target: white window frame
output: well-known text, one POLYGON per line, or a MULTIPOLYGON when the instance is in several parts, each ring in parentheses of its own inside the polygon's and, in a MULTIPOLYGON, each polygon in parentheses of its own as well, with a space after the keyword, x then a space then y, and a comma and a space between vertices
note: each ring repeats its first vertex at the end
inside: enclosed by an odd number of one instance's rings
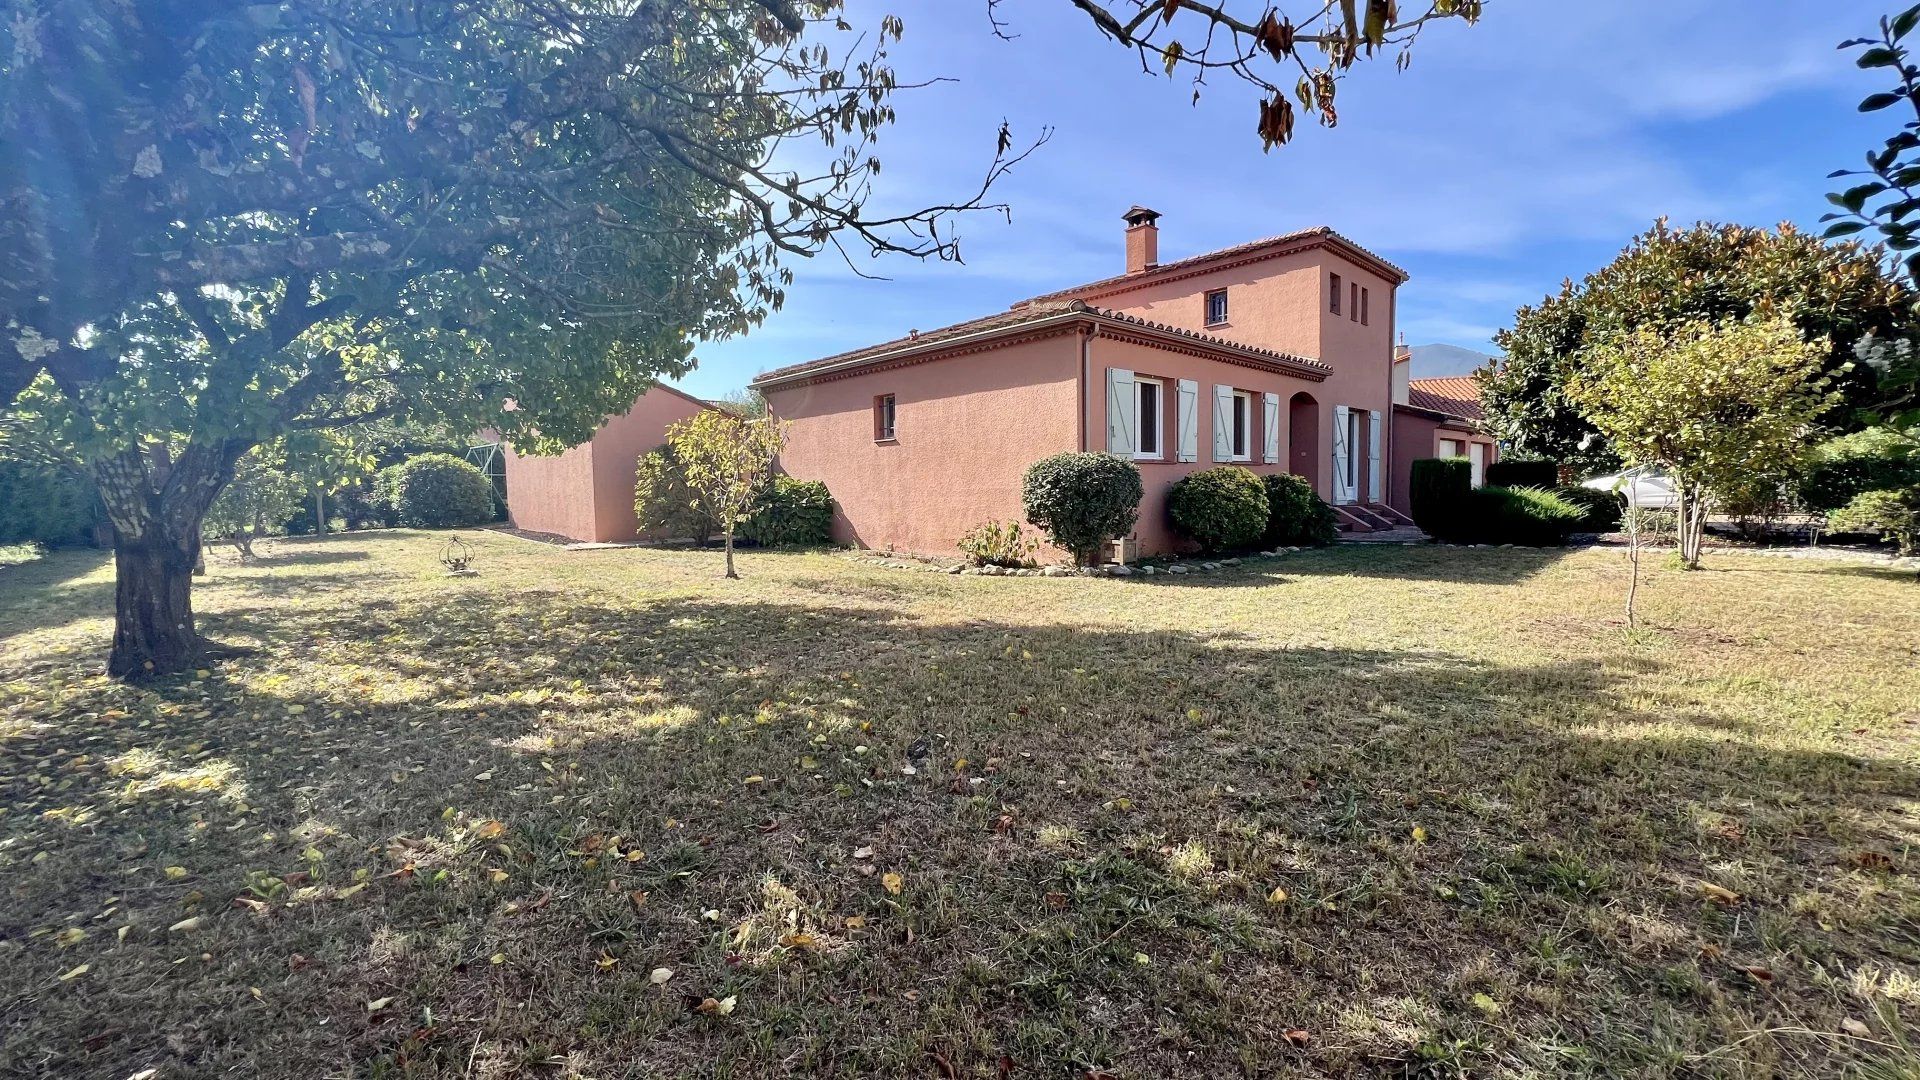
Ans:
POLYGON ((1164 459, 1166 436, 1165 428, 1167 383, 1164 379, 1136 374, 1134 378, 1134 422, 1132 430, 1136 444, 1132 455, 1135 460, 1159 461, 1164 459), (1155 444, 1150 451, 1143 445, 1146 428, 1142 421, 1147 411, 1143 406, 1144 388, 1148 386, 1154 386, 1156 401, 1153 432, 1156 437, 1155 444))
POLYGON ((1463 458, 1467 457, 1466 448, 1466 441, 1443 437, 1440 439, 1439 456, 1446 459, 1463 458), (1449 453, 1448 446, 1455 447, 1457 452, 1449 453))
POLYGON ((881 443, 897 441, 897 395, 890 393, 875 396, 875 441, 881 443))
POLYGON ((1203 302, 1204 306, 1203 317, 1207 326, 1216 326, 1228 324, 1229 318, 1229 312, 1228 289, 1224 288, 1206 291, 1203 295, 1203 302), (1220 301, 1220 314, 1218 318, 1214 318, 1213 307, 1213 299, 1217 296, 1220 301))
POLYGON ((1234 428, 1230 435, 1232 450, 1230 462, 1252 462, 1253 427, 1255 422, 1254 395, 1250 392, 1236 388, 1233 392, 1234 428), (1244 414, 1244 422, 1240 421, 1244 414))

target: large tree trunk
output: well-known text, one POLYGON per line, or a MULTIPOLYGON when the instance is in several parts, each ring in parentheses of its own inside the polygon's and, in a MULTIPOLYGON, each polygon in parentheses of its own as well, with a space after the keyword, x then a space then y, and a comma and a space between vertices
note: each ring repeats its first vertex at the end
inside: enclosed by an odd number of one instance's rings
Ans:
POLYGON ((210 645, 197 634, 190 598, 193 570, 200 557, 202 520, 215 495, 231 478, 235 461, 251 444, 240 440, 225 440, 210 444, 191 444, 176 457, 158 446, 106 456, 92 463, 96 486, 113 528, 117 580, 115 630, 107 670, 114 677, 137 680, 175 674, 202 666, 209 658, 210 645))
POLYGON ((188 671, 206 662, 206 644, 196 632, 191 603, 191 581, 199 549, 197 533, 185 538, 155 537, 136 542, 115 537, 116 585, 115 629, 107 671, 114 677, 137 680, 188 671))

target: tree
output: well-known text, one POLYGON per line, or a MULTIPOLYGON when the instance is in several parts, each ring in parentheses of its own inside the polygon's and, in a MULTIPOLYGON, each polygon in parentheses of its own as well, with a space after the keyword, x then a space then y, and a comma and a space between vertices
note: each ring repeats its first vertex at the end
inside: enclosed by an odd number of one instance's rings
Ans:
MULTIPOLYGON (((1874 251, 1856 243, 1829 244, 1786 223, 1774 230, 1708 223, 1677 231, 1663 220, 1635 239, 1614 261, 1577 284, 1567 280, 1558 294, 1517 311, 1513 326, 1496 337, 1506 358, 1480 377, 1488 423, 1511 452, 1554 460, 1591 473, 1616 468, 1620 455, 1572 402, 1568 390, 1593 348, 1646 328, 1668 333, 1692 323, 1782 317, 1792 322, 1804 340, 1827 340, 1821 368, 1849 405, 1865 406, 1881 393, 1871 367, 1855 362, 1855 344, 1871 336, 1904 336, 1915 328, 1914 294, 1907 286, 1888 277, 1874 251)), ((1831 427, 1848 430, 1858 426, 1852 411, 1841 410, 1826 417, 1831 427)))
POLYGON ((692 418, 668 427, 668 445, 684 469, 686 482, 698 510, 714 523, 725 542, 725 578, 738 579, 734 564, 734 542, 740 523, 752 513, 772 475, 773 465, 784 441, 784 426, 776 419, 748 419, 718 410, 703 410, 692 418))
MULTIPOLYGON (((1402 8, 1396 0, 1308 0, 1291 6, 1302 18, 1297 22, 1271 0, 1065 0, 1087 15, 1103 37, 1136 53, 1143 71, 1163 70, 1168 77, 1187 71, 1196 103, 1210 75, 1224 73, 1254 87, 1259 97, 1257 132, 1267 150, 1292 139, 1296 114, 1292 99, 1329 129, 1337 125, 1336 82, 1354 63, 1391 52, 1399 69, 1410 64, 1413 44, 1427 25, 1448 19, 1474 24, 1483 14, 1483 0, 1435 0, 1402 8)), ((1004 0, 986 0, 996 33, 1007 37, 1007 25, 998 17, 1004 0)))
MULTIPOLYGON (((114 532, 118 586, 111 673, 127 677, 182 671, 204 662, 188 582, 206 511, 249 448, 275 437, 396 417, 466 432, 490 427, 525 451, 577 444, 659 378, 685 374, 694 342, 745 332, 782 302, 792 259, 827 254, 959 259, 953 216, 982 207, 992 183, 1024 156, 1003 124, 972 193, 924 208, 869 210, 878 134, 894 119, 892 95, 903 86, 886 57, 904 27, 890 14, 863 36, 841 18, 842 0, 569 0, 394 4, 363 0, 142 0, 7 0, 0 38, 0 409, 43 425, 94 480, 114 532)), ((1479 17, 1480 0, 1436 0, 1424 15, 1400 19, 1388 0, 1320 5, 1299 27, 1264 7, 1158 0, 1116 12, 1090 0, 1069 0, 1110 37, 1178 69, 1233 72, 1262 86, 1260 137, 1285 142, 1293 114, 1277 84, 1254 71, 1260 57, 1301 67, 1300 99, 1331 124, 1338 75, 1381 49, 1405 50, 1430 20, 1479 17), (1180 42, 1222 31, 1237 55, 1180 42)))
POLYGON ((839 0, 715 0, 699 4, 487 1, 457 5, 295 0, 273 6, 214 0, 111 4, 96 0, 14 1, 0 27, 0 409, 33 414, 92 475, 115 531, 117 584, 113 674, 166 674, 202 663, 188 586, 206 511, 248 449, 274 436, 400 416, 470 431, 487 425, 530 450, 578 443, 660 377, 685 373, 694 341, 746 331, 782 300, 788 258, 830 252, 958 258, 949 221, 1016 159, 1004 128, 975 195, 925 209, 868 213, 875 136, 893 117, 886 46, 902 29, 892 16, 862 45, 834 49, 839 0), (768 164, 771 150, 798 138, 827 148, 819 168, 797 173, 768 164))
POLYGON ((1820 369, 1831 348, 1825 339, 1806 341, 1790 319, 1779 318, 1687 324, 1669 332, 1649 326, 1596 346, 1584 355, 1579 376, 1569 385, 1569 398, 1631 465, 1654 465, 1668 471, 1681 495, 1679 538, 1682 564, 1697 569, 1707 510, 1713 492, 1748 485, 1756 477, 1785 476, 1820 417, 1842 400, 1820 369))
POLYGON ((714 523, 695 503, 695 499, 687 481, 686 471, 671 445, 663 445, 639 457, 636 469, 635 507, 638 529, 643 533, 653 533, 672 538, 688 538, 703 546, 712 536, 714 523))
MULTIPOLYGON (((1827 197, 1839 209, 1824 216, 1828 238, 1849 237, 1871 230, 1882 236, 1893 272, 1910 286, 1920 282, 1920 65, 1913 64, 1905 40, 1920 22, 1920 4, 1880 20, 1877 36, 1843 41, 1841 49, 1861 49, 1855 63, 1863 70, 1888 72, 1892 84, 1860 101, 1859 112, 1872 113, 1892 109, 1905 118, 1880 148, 1866 153, 1866 170, 1837 170, 1829 178, 1862 177, 1862 182, 1827 197)), ((1877 375, 1882 394, 1870 407, 1896 431, 1920 431, 1920 350, 1908 339, 1865 341, 1859 345, 1859 360, 1877 375)))
POLYGON ((285 469, 276 452, 276 443, 253 448, 236 463, 233 477, 222 489, 210 505, 202 524, 204 536, 232 543, 244 561, 255 559, 252 542, 267 531, 269 525, 283 521, 296 511, 307 489, 285 469))

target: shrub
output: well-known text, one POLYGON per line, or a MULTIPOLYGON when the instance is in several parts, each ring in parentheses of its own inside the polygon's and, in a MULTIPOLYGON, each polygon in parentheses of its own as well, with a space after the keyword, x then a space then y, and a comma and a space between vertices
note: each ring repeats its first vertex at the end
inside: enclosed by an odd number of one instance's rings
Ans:
POLYGON ((1022 495, 1028 522, 1041 529, 1054 544, 1070 552, 1080 565, 1092 565, 1101 559, 1103 546, 1111 539, 1126 535, 1134 526, 1143 490, 1139 469, 1133 462, 1106 454, 1089 452, 1067 452, 1044 458, 1030 466, 1024 476, 1022 495))
POLYGON ((34 542, 55 545, 89 541, 95 519, 93 486, 82 476, 33 463, 0 458, 0 544, 34 542))
POLYGON ((1611 532, 1620 525, 1625 504, 1624 498, 1618 493, 1575 486, 1554 488, 1560 497, 1582 509, 1584 515, 1577 527, 1577 531, 1594 532, 1611 532))
POLYGON ((1248 469, 1227 465, 1188 474, 1170 486, 1166 509, 1176 531, 1197 542, 1205 552, 1228 550, 1254 545, 1262 536, 1269 525, 1270 508, 1264 483, 1248 469))
POLYGON ((1559 485, 1559 468, 1555 462, 1543 460, 1502 460, 1490 463, 1485 469, 1485 483, 1489 486, 1512 488, 1526 486, 1552 489, 1559 485))
POLYGON ((1451 530, 1451 519, 1472 488, 1471 464, 1467 459, 1447 458, 1414 459, 1410 464, 1409 511, 1417 526, 1438 539, 1451 530))
POLYGON ((818 546, 831 543, 832 503, 829 491, 824 482, 799 480, 786 475, 775 475, 750 514, 741 524, 740 533, 744 539, 761 546, 818 546))
POLYGON ((1262 476, 1270 512, 1263 541, 1270 546, 1324 546, 1332 543, 1337 537, 1337 521, 1334 510, 1316 495, 1309 481, 1302 477, 1283 473, 1270 473, 1262 476))
POLYGON ((1562 544, 1584 518, 1585 510, 1554 491, 1529 487, 1515 488, 1484 487, 1470 490, 1460 500, 1454 512, 1444 516, 1441 533, 1435 533, 1436 538, 1452 543, 1511 544, 1545 546, 1562 544))
POLYGON ((1810 510, 1826 512, 1841 509, 1863 492, 1902 489, 1920 486, 1920 450, 1915 449, 1915 438, 1881 426, 1830 440, 1811 450, 1799 478, 1798 491, 1801 503, 1810 510))
POLYGON ((989 521, 971 529, 959 539, 957 546, 969 559, 973 565, 992 565, 1015 567, 1029 564, 1039 545, 1037 540, 1025 534, 1020 523, 989 521))
POLYGON ((486 523, 494 517, 494 492, 492 483, 480 469, 456 456, 440 453, 430 453, 417 456, 381 471, 379 485, 401 526, 429 528, 465 527, 486 523))
POLYGON ((700 544, 706 543, 714 533, 714 524, 711 518, 698 508, 692 491, 687 482, 684 467, 670 446, 662 446, 639 457, 636 467, 635 509, 639 531, 671 538, 689 538, 700 544))
POLYGON ((1920 551, 1920 487, 1901 490, 1886 489, 1862 492, 1830 516, 1828 524, 1834 531, 1872 533, 1893 541, 1900 554, 1909 555, 1920 551))

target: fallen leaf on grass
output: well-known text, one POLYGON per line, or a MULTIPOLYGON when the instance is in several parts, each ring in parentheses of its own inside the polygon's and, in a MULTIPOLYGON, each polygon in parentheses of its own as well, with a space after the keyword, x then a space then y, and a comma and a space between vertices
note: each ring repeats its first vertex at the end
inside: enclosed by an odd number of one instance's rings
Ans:
POLYGON ((90 964, 83 963, 66 972, 58 977, 58 981, 65 982, 86 974, 90 969, 90 964))
POLYGON ((850 916, 845 919, 844 924, 848 930, 856 930, 863 929, 866 925, 867 919, 863 916, 850 916))
POLYGON ((185 879, 190 873, 182 866, 175 865, 164 868, 164 873, 167 878, 173 880, 185 879))
POLYGON ((1703 896, 1723 906, 1731 906, 1737 904, 1741 898, 1740 894, 1710 882, 1701 882, 1698 887, 1703 896))
POLYGON ((857 860, 862 860, 871 859, 874 854, 874 849, 870 846, 863 846, 853 850, 852 857, 857 860))
POLYGON ((735 1009, 737 1002, 736 995, 717 1000, 711 997, 704 998, 694 1007, 694 1011, 702 1014, 724 1016, 730 1015, 735 1009))
POLYGON ((817 938, 811 934, 803 932, 794 932, 783 935, 779 942, 781 946, 791 949, 805 951, 819 951, 820 945, 817 938))
POLYGON ((896 872, 888 872, 882 876, 883 887, 889 895, 898 895, 903 891, 904 881, 903 876, 896 872))
POLYGON ((1413 842, 1417 844, 1425 844, 1428 840, 1428 833, 1424 826, 1419 825, 1415 825, 1412 830, 1411 835, 1413 842))
POLYGON ((1486 993, 1482 992, 1474 994, 1470 1000, 1475 1007, 1487 1015, 1496 1015, 1501 1011, 1501 1007, 1496 1000, 1486 993))
POLYGON ((1310 1043, 1311 1037, 1307 1030, 1295 1028, 1285 1031, 1283 1037, 1290 1045, 1299 1048, 1304 1048, 1310 1043))
POLYGON ((199 930, 203 924, 203 917, 195 916, 177 922, 169 926, 169 933, 176 932, 185 933, 199 930))
POLYGON ((651 984, 656 986, 663 985, 671 979, 674 973, 669 967, 657 967, 651 971, 648 977, 651 984))
POLYGON ((1864 870, 1876 872, 1891 873, 1896 866, 1892 857, 1882 852, 1869 850, 1858 853, 1854 859, 1857 866, 1864 870))
POLYGON ((1760 966, 1749 966, 1741 969, 1757 983, 1763 985, 1770 985, 1774 979, 1774 975, 1770 969, 1760 966))
POLYGON ((88 936, 84 930, 76 927, 61 930, 55 937, 56 944, 62 948, 70 947, 83 941, 88 936))
POLYGON ((1844 1032, 1857 1038, 1868 1038, 1871 1034, 1871 1030, 1865 1023, 1855 1018, 1849 1017, 1842 1020, 1841 1027, 1844 1032))
POLYGON ((1288 900, 1289 895, 1283 887, 1275 886, 1267 896, 1267 901, 1272 904, 1280 904, 1284 903, 1288 900))
POLYGON ((370 1013, 379 1011, 385 1008, 391 1004, 393 999, 390 997, 384 997, 366 1002, 366 1011, 370 1013))
POLYGON ((503 835, 507 831, 504 823, 496 819, 484 819, 473 826, 473 834, 477 839, 488 840, 495 839, 503 835))

